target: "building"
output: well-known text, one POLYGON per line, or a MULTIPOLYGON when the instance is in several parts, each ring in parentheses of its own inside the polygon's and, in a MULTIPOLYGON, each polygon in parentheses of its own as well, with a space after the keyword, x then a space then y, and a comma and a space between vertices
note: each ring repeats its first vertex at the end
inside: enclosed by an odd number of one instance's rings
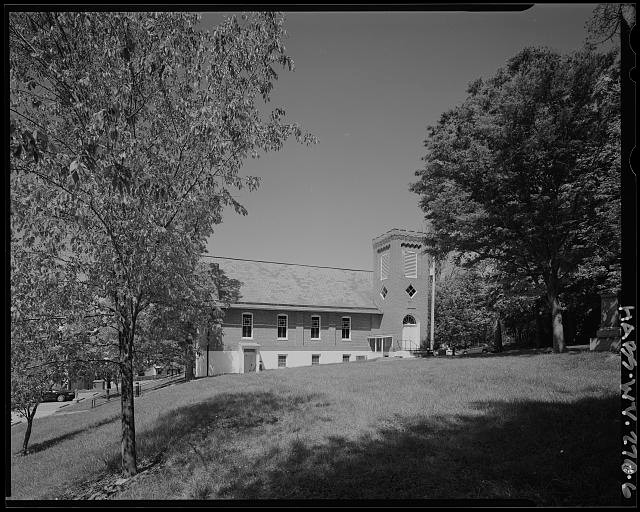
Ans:
POLYGON ((223 326, 224 334, 220 346, 202 350, 196 362, 196 377, 225 373, 240 373, 280 368, 363 360, 380 357, 409 355, 411 350, 419 349, 422 341, 427 336, 430 286, 429 277, 430 256, 423 254, 422 233, 399 229, 393 229, 372 240, 373 271, 334 268, 215 257, 211 259, 229 276, 241 282, 241 298, 226 311, 223 326))

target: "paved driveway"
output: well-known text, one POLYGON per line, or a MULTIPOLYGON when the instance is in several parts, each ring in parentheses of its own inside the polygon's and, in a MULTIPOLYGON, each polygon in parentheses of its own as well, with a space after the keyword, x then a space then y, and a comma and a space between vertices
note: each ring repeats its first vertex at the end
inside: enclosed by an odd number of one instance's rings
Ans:
MULTIPOLYGON (((45 417, 60 411, 60 414, 63 413, 65 407, 75 403, 75 399, 71 401, 59 402, 41 402, 38 406, 34 419, 45 417)), ((11 427, 19 423, 26 422, 26 419, 12 411, 11 416, 11 427)), ((82 392, 78 393, 78 399, 86 399, 100 393, 97 391, 90 391, 88 392, 82 392)))
MULTIPOLYGON (((42 402, 38 407, 34 419, 45 417, 55 413, 60 414, 66 414, 64 408, 76 403, 76 400, 62 402, 42 402)), ((179 380, 184 376, 182 375, 159 379, 139 381, 142 392, 179 380)), ((104 395, 104 390, 95 390, 95 391, 78 392, 78 400, 90 400, 93 396, 104 395)), ((11 416, 11 426, 13 426, 26 421, 23 417, 12 411, 11 416)), ((77 410, 73 412, 79 412, 77 410)))

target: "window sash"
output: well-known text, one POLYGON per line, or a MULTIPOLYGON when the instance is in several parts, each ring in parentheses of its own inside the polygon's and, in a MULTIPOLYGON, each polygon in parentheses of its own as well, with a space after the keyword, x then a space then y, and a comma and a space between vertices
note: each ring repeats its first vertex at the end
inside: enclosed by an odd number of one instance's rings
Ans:
POLYGON ((277 339, 288 339, 288 319, 287 315, 277 315, 277 339))
POLYGON ((278 355, 278 367, 286 367, 286 362, 287 356, 285 355, 278 355))
POLYGON ((311 319, 311 333, 310 338, 316 340, 320 339, 320 316, 312 316, 311 319))
POLYGON ((349 317, 342 317, 341 329, 342 331, 342 340, 350 340, 351 338, 351 318, 349 317))
POLYGON ((242 318, 242 338, 252 338, 253 315, 249 314, 243 313, 242 318))

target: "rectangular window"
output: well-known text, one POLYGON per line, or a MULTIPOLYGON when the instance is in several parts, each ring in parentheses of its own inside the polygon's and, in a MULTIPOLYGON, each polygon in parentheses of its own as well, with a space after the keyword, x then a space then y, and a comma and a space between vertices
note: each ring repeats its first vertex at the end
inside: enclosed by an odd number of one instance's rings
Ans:
POLYGON ((288 336, 288 316, 285 314, 278 314, 277 317, 277 338, 280 340, 287 340, 288 336))
POLYGON ((342 317, 341 329, 342 331, 342 340, 351 340, 351 318, 349 317, 342 317))
POLYGON ((356 361, 361 361, 366 360, 366 356, 362 355, 357 355, 356 357, 356 361))
POLYGON ((312 354, 312 365, 319 365, 320 354, 312 354))
POLYGON ((319 340, 320 338, 320 316, 315 316, 315 315, 311 317, 311 334, 310 338, 313 340, 319 340))
POLYGON ((383 280, 388 278, 389 270, 389 252, 385 252, 380 255, 380 279, 383 280))
POLYGON ((250 313, 242 313, 242 339, 252 339, 253 315, 250 313))
POLYGON ((417 254, 415 251, 405 250, 403 251, 404 271, 405 277, 413 278, 417 278, 417 254))
POLYGON ((283 368, 286 367, 286 361, 287 355, 285 354, 278 354, 278 366, 279 368, 283 368))
POLYGON ((350 354, 343 354, 342 358, 342 362, 349 362, 350 360, 350 354))

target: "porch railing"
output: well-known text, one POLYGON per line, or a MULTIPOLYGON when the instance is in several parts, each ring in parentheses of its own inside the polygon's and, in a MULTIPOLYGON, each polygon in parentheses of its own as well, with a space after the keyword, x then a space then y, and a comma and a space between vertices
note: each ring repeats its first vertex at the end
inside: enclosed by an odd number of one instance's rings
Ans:
POLYGON ((417 351, 421 350, 420 344, 414 340, 396 340, 395 346, 395 350, 417 351))

